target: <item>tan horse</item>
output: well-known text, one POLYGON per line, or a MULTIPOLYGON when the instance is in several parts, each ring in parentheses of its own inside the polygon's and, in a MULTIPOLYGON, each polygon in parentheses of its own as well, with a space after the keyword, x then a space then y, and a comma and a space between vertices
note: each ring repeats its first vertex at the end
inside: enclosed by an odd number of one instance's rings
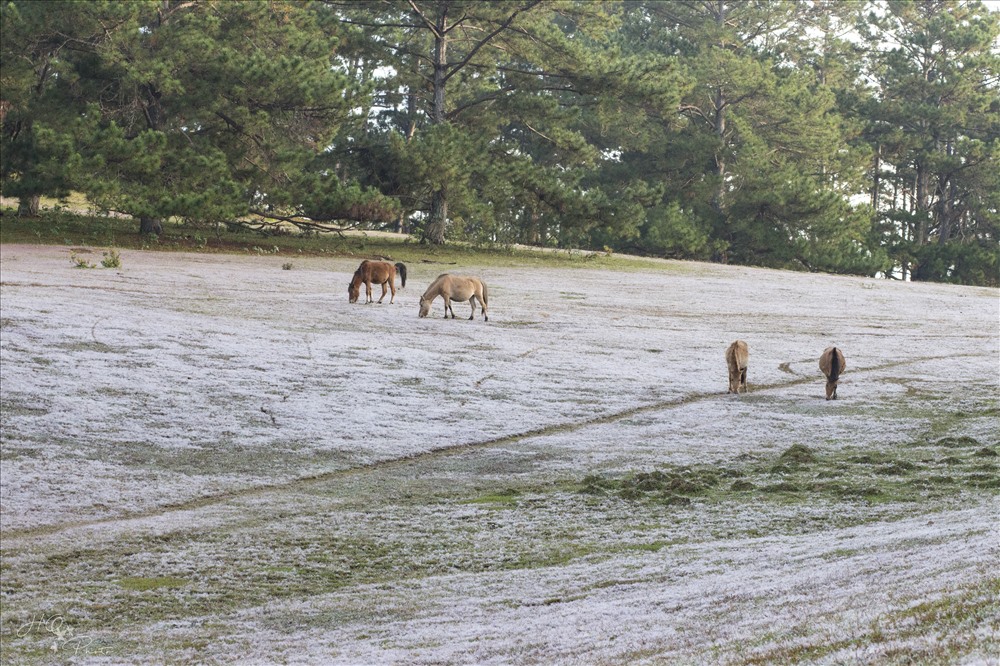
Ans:
POLYGON ((747 391, 747 372, 749 352, 747 343, 741 340, 735 340, 727 349, 725 353, 729 376, 729 388, 728 393, 738 393, 747 391))
POLYGON ((479 277, 469 276, 454 276, 450 274, 443 274, 436 278, 420 298, 420 304, 419 317, 426 317, 429 313, 432 301, 439 296, 443 297, 445 308, 445 319, 451 311, 451 317, 456 318, 451 305, 451 300, 469 301, 472 307, 472 313, 468 319, 473 320, 476 306, 475 301, 478 300, 481 308, 484 320, 488 321, 487 310, 488 297, 486 284, 479 277))
POLYGON ((827 379, 825 388, 827 400, 837 399, 837 388, 840 375, 846 368, 846 361, 842 351, 835 347, 829 347, 824 350, 819 360, 819 367, 827 379))
POLYGON ((355 272, 348 286, 349 302, 356 303, 360 294, 360 287, 363 282, 366 288, 367 303, 373 303, 372 284, 382 285, 382 293, 378 303, 382 302, 387 291, 387 284, 391 292, 390 305, 394 302, 396 290, 395 285, 397 270, 401 280, 401 288, 405 287, 406 279, 406 266, 401 263, 392 264, 391 262, 363 260, 355 272))

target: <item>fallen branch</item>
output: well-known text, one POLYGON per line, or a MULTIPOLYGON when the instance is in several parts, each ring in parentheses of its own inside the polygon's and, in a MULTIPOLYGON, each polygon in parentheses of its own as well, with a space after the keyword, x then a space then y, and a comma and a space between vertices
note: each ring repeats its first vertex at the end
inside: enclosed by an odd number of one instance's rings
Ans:
POLYGON ((343 234, 344 232, 357 229, 361 222, 355 222, 349 225, 341 226, 333 226, 328 222, 315 220, 302 216, 293 215, 289 216, 279 215, 256 210, 250 212, 262 219, 253 221, 239 221, 234 223, 244 226, 261 230, 270 228, 275 229, 280 228, 283 223, 292 225, 301 230, 343 234))

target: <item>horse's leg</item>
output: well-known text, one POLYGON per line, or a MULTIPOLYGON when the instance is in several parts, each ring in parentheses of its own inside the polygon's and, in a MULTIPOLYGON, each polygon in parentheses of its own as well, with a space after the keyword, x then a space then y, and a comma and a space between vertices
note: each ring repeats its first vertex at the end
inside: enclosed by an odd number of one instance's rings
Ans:
MULTIPOLYGON (((484 321, 488 321, 488 318, 486 310, 486 305, 483 297, 481 294, 477 294, 474 296, 478 299, 482 313, 484 321)), ((473 303, 473 310, 475 309, 475 305, 473 303)))
POLYGON ((450 297, 442 293, 442 297, 444 301, 445 308, 445 312, 444 317, 447 318, 450 309, 452 318, 456 318, 455 317, 453 310, 451 306, 451 302, 450 297))
POLYGON ((386 282, 383 282, 381 285, 382 289, 382 293, 380 299, 378 300, 378 304, 381 304, 387 292, 386 282))
POLYGON ((475 312, 476 304, 476 297, 474 293, 469 300, 471 307, 472 311, 470 315, 469 320, 473 320, 475 312))
MULTIPOLYGON (((391 276, 388 284, 391 291, 390 304, 393 304, 396 291, 395 284, 395 279, 391 276)), ((383 284, 383 288, 385 288, 384 286, 383 284)), ((384 292, 383 295, 384 298, 384 292)))
POLYGON ((371 283, 370 280, 366 280, 365 284, 366 286, 366 294, 367 298, 366 303, 372 303, 374 302, 371 283))

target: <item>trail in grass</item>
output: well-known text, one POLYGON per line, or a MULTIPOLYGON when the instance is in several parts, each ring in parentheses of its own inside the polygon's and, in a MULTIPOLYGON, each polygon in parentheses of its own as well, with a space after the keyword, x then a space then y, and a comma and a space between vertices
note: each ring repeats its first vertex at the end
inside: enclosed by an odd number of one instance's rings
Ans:
MULTIPOLYGON (((480 441, 463 443, 433 448, 410 455, 384 459, 352 467, 298 477, 282 482, 235 489, 156 507, 147 511, 92 520, 75 521, 33 528, 7 530, 4 535, 4 548, 18 545, 19 541, 58 534, 69 530, 125 523, 131 521, 150 519, 176 512, 196 510, 235 500, 296 489, 366 472, 389 469, 395 466, 493 447, 500 447, 526 439, 574 431, 627 419, 638 415, 675 408, 706 400, 725 399, 725 394, 700 392, 673 399, 646 404, 612 413, 567 423, 560 423, 480 441)), ((974 354, 914 357, 854 370, 852 375, 874 372, 941 359, 979 356, 974 354)), ((818 381, 815 376, 799 376, 798 378, 782 382, 752 385, 753 393, 782 389, 818 381)), ((792 361, 780 364, 783 368, 805 361, 792 361)))

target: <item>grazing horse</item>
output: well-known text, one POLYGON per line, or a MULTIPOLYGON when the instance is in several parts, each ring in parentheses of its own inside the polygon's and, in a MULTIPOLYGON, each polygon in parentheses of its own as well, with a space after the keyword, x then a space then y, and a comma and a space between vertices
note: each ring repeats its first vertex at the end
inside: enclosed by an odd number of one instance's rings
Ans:
POLYGON ((741 340, 735 340, 727 349, 725 353, 729 376, 729 386, 728 393, 738 393, 747 391, 747 384, 746 379, 749 353, 747 343, 741 340))
POLYGON ((360 287, 363 282, 366 288, 367 303, 373 303, 372 284, 382 285, 382 293, 378 303, 382 302, 387 291, 387 284, 391 292, 390 305, 394 302, 396 290, 395 285, 395 278, 398 270, 401 281, 401 288, 405 288, 406 280, 406 266, 402 263, 391 264, 390 262, 363 260, 355 272, 348 286, 349 302, 356 303, 360 294, 360 287))
POLYGON ((846 368, 846 362, 842 351, 835 347, 829 347, 824 350, 819 360, 819 367, 827 379, 825 388, 827 400, 837 399, 837 388, 840 375, 846 368))
POLYGON ((436 278, 420 298, 420 304, 419 317, 426 317, 430 310, 432 301, 438 296, 443 297, 445 308, 445 319, 451 311, 451 317, 456 318, 451 305, 451 300, 469 301, 472 307, 472 313, 469 318, 471 321, 474 317, 476 304, 474 302, 478 299, 482 312, 484 320, 488 321, 487 310, 488 297, 486 284, 479 277, 469 276, 456 276, 445 273, 436 278))

